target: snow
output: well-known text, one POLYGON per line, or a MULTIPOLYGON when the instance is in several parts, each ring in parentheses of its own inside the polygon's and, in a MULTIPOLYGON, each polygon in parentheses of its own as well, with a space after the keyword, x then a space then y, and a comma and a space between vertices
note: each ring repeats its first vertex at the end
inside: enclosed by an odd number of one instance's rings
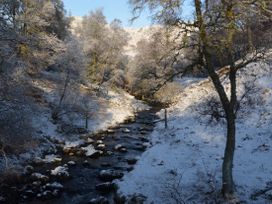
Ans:
POLYGON ((51 175, 55 176, 68 177, 69 177, 69 175, 68 168, 64 166, 59 166, 55 168, 56 169, 51 170, 51 175))
POLYGON ((84 144, 85 144, 84 140, 78 140, 74 141, 66 141, 64 147, 64 149, 76 148, 84 144))
MULTIPOLYGON (((190 86, 186 86, 183 92, 178 96, 180 100, 178 103, 169 108, 169 128, 164 130, 164 122, 157 123, 156 127, 152 134, 152 146, 143 154, 137 163, 133 171, 124 176, 123 180, 118 183, 120 193, 127 196, 135 193, 139 193, 147 197, 146 203, 175 203, 176 198, 182 199, 187 203, 213 203, 219 201, 219 197, 221 185, 221 169, 226 139, 226 124, 224 120, 218 122, 210 121, 210 116, 201 115, 198 111, 200 106, 206 107, 204 101, 216 95, 209 80, 205 80, 199 81, 192 79, 190 86)), ((272 118, 272 76, 271 67, 263 63, 252 63, 238 73, 238 97, 242 96, 245 90, 244 83, 254 83, 254 89, 248 96, 246 101, 242 101, 242 106, 237 118, 237 137, 233 173, 236 186, 236 194, 239 199, 248 203, 266 203, 268 202, 263 195, 259 196, 253 201, 250 196, 257 191, 265 188, 268 182, 272 182, 272 164, 271 160, 272 142, 272 130, 271 126, 272 118), (256 80, 253 79, 257 76, 256 80)), ((188 84, 188 79, 180 85, 188 84)), ((229 86, 226 80, 224 84, 226 88, 229 86)), ((163 112, 158 114, 163 118, 163 112)))
POLYGON ((86 151, 85 154, 87 157, 91 156, 97 153, 97 149, 96 151, 93 145, 89 145, 86 147, 82 147, 82 150, 86 151))
POLYGON ((61 162, 62 160, 62 158, 60 156, 52 154, 48 155, 46 155, 44 159, 42 161, 45 163, 50 163, 61 162))

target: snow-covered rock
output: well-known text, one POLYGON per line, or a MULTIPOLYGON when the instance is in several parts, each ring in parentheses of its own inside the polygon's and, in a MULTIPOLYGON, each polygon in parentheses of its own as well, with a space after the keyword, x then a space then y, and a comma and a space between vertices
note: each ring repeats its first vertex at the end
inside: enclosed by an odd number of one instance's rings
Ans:
POLYGON ((97 157, 95 156, 100 154, 99 151, 96 150, 93 145, 88 145, 87 147, 83 147, 81 148, 84 152, 85 150, 85 156, 90 157, 97 157))
POLYGON ((52 154, 48 155, 47 154, 43 160, 44 163, 55 163, 63 161, 62 160, 62 158, 60 156, 52 154))
POLYGON ((64 166, 59 166, 55 168, 56 169, 51 170, 51 175, 56 176, 62 178, 68 178, 70 175, 68 171, 68 168, 64 166))
POLYGON ((34 172, 36 173, 32 173, 30 177, 31 179, 35 181, 36 180, 44 181, 48 181, 49 179, 49 177, 44 175, 40 173, 34 172))

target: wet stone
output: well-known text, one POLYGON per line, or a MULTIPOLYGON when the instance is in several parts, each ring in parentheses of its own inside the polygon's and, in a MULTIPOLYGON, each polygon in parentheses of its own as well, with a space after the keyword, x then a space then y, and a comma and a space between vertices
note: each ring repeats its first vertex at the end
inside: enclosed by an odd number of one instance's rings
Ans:
POLYGON ((109 170, 104 170, 100 171, 99 176, 100 179, 104 181, 111 181, 115 179, 119 179, 123 177, 124 174, 122 172, 111 169, 107 169, 109 170))
POLYGON ((104 193, 109 193, 115 190, 116 190, 117 187, 116 184, 115 184, 111 182, 106 182, 104 183, 98 184, 95 186, 96 190, 97 190, 104 193))
POLYGON ((127 128, 125 128, 121 131, 124 133, 130 133, 131 131, 127 128))
POLYGON ((27 165, 24 169, 24 175, 31 175, 29 174, 33 173, 34 169, 34 167, 29 165, 27 165))
POLYGON ((83 161, 82 165, 86 167, 90 165, 88 161, 86 160, 84 161, 83 161))
POLYGON ((101 163, 101 167, 110 167, 111 165, 111 164, 104 162, 105 163, 101 163))
POLYGON ((76 162, 74 161, 70 161, 66 163, 70 166, 75 166, 76 164, 76 162))
POLYGON ((127 161, 128 164, 132 165, 136 164, 137 160, 136 158, 128 158, 127 161))
POLYGON ((101 197, 91 199, 88 203, 89 204, 109 204, 109 203, 108 199, 102 196, 99 196, 101 197))
POLYGON ((45 182, 49 180, 49 177, 44 175, 40 173, 32 173, 30 177, 31 180, 36 181, 41 181, 45 182))
POLYGON ((103 144, 99 144, 97 147, 98 150, 104 150, 106 147, 106 145, 102 143, 103 144))

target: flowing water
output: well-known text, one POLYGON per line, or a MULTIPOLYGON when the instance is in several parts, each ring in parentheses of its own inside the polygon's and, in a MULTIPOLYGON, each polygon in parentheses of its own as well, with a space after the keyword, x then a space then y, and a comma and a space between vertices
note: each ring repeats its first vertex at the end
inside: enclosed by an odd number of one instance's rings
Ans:
MULTIPOLYGON (((22 200, 22 195, 18 195, 18 200, 11 196, 8 197, 14 198, 6 203, 24 203, 43 204, 88 203, 91 199, 103 196, 112 201, 113 191, 107 192, 101 192, 96 189, 96 185, 100 184, 104 182, 99 177, 100 170, 112 169, 125 174, 133 169, 134 162, 127 162, 134 159, 141 155, 150 139, 150 135, 154 127, 154 121, 158 119, 155 113, 160 109, 156 108, 155 108, 137 113, 135 120, 121 124, 111 129, 114 131, 106 131, 93 136, 92 139, 96 142, 101 139, 107 148, 103 152, 109 151, 113 153, 104 155, 97 158, 89 158, 85 156, 69 156, 68 154, 64 154, 61 147, 57 153, 57 154, 61 156, 62 160, 59 164, 48 164, 44 163, 34 167, 35 171, 48 176, 51 183, 56 181, 62 184, 64 188, 58 196, 51 198, 41 199, 32 195, 22 200), (77 165, 70 166, 68 171, 71 177, 67 179, 63 180, 56 178, 52 178, 49 172, 57 166, 66 164, 70 161, 74 161, 77 165), (117 151, 115 146, 120 144, 124 147, 123 151, 117 151)), ((25 186, 31 184, 24 184, 25 186)), ((11 191, 7 193, 13 193, 11 191)))

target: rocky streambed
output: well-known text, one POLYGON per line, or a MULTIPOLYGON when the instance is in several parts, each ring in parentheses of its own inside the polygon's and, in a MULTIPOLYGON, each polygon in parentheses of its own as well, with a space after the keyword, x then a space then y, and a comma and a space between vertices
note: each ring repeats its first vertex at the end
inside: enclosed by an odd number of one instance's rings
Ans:
MULTIPOLYGON (((12 182, 5 184, 1 184, 0 190, 1 194, 0 203, 31 203, 40 204, 87 203, 93 204, 98 203, 124 203, 126 198, 120 198, 116 193, 118 186, 114 183, 118 179, 122 179, 123 175, 132 170, 142 152, 147 148, 152 145, 149 136, 154 127, 154 121, 158 119, 155 114, 159 109, 154 108, 137 113, 136 117, 130 119, 124 123, 95 135, 85 135, 79 140, 71 143, 54 140, 53 141, 57 147, 57 151, 53 153, 48 153, 41 158, 37 158, 31 163, 25 166, 24 172, 20 179, 20 182, 12 182)), ((142 200, 141 196, 131 198, 133 203, 138 203, 142 200)))

